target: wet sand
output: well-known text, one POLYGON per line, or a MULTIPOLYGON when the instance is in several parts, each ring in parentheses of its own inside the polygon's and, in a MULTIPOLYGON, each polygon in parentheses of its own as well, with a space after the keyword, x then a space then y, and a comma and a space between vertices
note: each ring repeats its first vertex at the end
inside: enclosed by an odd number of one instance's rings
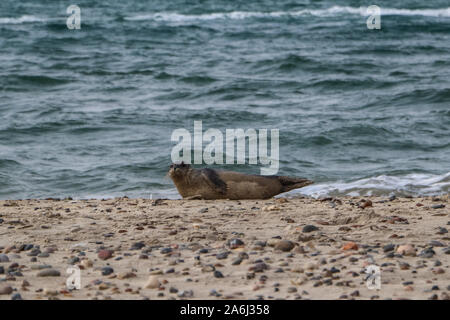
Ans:
POLYGON ((307 198, 293 199, 280 198, 261 201, 201 201, 133 199, 123 198, 104 200, 36 200, 0 201, 0 299, 270 299, 448 299, 450 294, 450 237, 447 231, 450 223, 450 196, 406 198, 366 197, 347 197, 316 200, 307 198), (381 289, 367 288, 365 269, 370 265, 379 266, 381 271, 381 289), (80 266, 81 289, 69 290, 66 286, 67 268, 73 265, 80 266))

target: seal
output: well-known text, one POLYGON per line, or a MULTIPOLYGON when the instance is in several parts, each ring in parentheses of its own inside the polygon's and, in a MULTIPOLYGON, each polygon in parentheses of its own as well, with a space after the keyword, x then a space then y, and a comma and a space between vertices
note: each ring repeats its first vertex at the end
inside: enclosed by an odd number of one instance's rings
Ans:
POLYGON ((221 199, 239 200, 248 199, 267 199, 284 192, 310 185, 314 182, 305 178, 301 178, 282 176, 271 176, 251 175, 237 172, 216 170, 207 168, 199 169, 195 169, 183 162, 180 164, 171 164, 168 174, 172 180, 183 199, 202 199, 206 200, 221 199))

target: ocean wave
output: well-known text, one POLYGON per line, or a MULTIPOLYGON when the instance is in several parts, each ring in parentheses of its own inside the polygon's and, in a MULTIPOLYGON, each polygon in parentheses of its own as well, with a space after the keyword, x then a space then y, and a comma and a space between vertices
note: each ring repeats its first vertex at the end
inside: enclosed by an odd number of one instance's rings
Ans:
POLYGON ((31 15, 24 15, 20 17, 0 17, 0 24, 19 24, 28 23, 39 22, 43 22, 47 21, 47 19, 31 15))
POLYGON ((383 175, 346 182, 341 181, 329 183, 321 183, 315 184, 290 192, 291 195, 301 194, 317 198, 327 196, 373 196, 402 195, 422 196, 444 194, 450 192, 450 172, 441 175, 421 174, 409 174, 402 176, 395 176, 383 175))
MULTIPOLYGON (((211 20, 223 19, 240 20, 250 18, 272 18, 287 17, 306 16, 310 15, 319 17, 334 16, 345 14, 349 14, 366 16, 370 15, 367 11, 367 7, 334 6, 326 9, 306 9, 295 11, 252 12, 250 11, 243 11, 221 12, 194 15, 192 14, 184 14, 173 12, 162 12, 125 17, 124 20, 135 21, 152 20, 156 21, 175 22, 186 22, 198 20, 206 21, 211 20)), ((427 9, 408 9, 386 8, 380 8, 381 15, 416 16, 439 17, 450 17, 450 6, 449 8, 427 9)))

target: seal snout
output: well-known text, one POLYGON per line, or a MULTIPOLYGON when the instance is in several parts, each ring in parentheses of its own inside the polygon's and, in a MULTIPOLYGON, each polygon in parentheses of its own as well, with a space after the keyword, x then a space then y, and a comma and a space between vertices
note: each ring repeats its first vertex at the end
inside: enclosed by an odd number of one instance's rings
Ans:
POLYGON ((172 163, 169 168, 169 176, 173 177, 176 176, 180 176, 186 173, 186 172, 190 167, 190 165, 189 164, 185 164, 184 161, 178 164, 176 163, 172 163))

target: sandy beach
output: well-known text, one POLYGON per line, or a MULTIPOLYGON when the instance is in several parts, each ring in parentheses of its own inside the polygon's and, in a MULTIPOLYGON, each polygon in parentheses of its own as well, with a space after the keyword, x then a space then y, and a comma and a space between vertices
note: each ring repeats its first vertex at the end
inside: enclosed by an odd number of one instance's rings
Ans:
POLYGON ((237 201, 161 200, 119 198, 106 200, 38 200, 0 201, 0 299, 253 299, 450 299, 450 251, 448 230, 450 222, 450 197, 446 195, 437 197, 401 198, 371 197, 350 197, 319 199, 304 198, 237 201), (368 289, 365 270, 370 265, 380 266, 382 286, 378 289, 368 289), (80 267, 81 289, 69 290, 66 286, 67 270, 72 264, 80 267))

